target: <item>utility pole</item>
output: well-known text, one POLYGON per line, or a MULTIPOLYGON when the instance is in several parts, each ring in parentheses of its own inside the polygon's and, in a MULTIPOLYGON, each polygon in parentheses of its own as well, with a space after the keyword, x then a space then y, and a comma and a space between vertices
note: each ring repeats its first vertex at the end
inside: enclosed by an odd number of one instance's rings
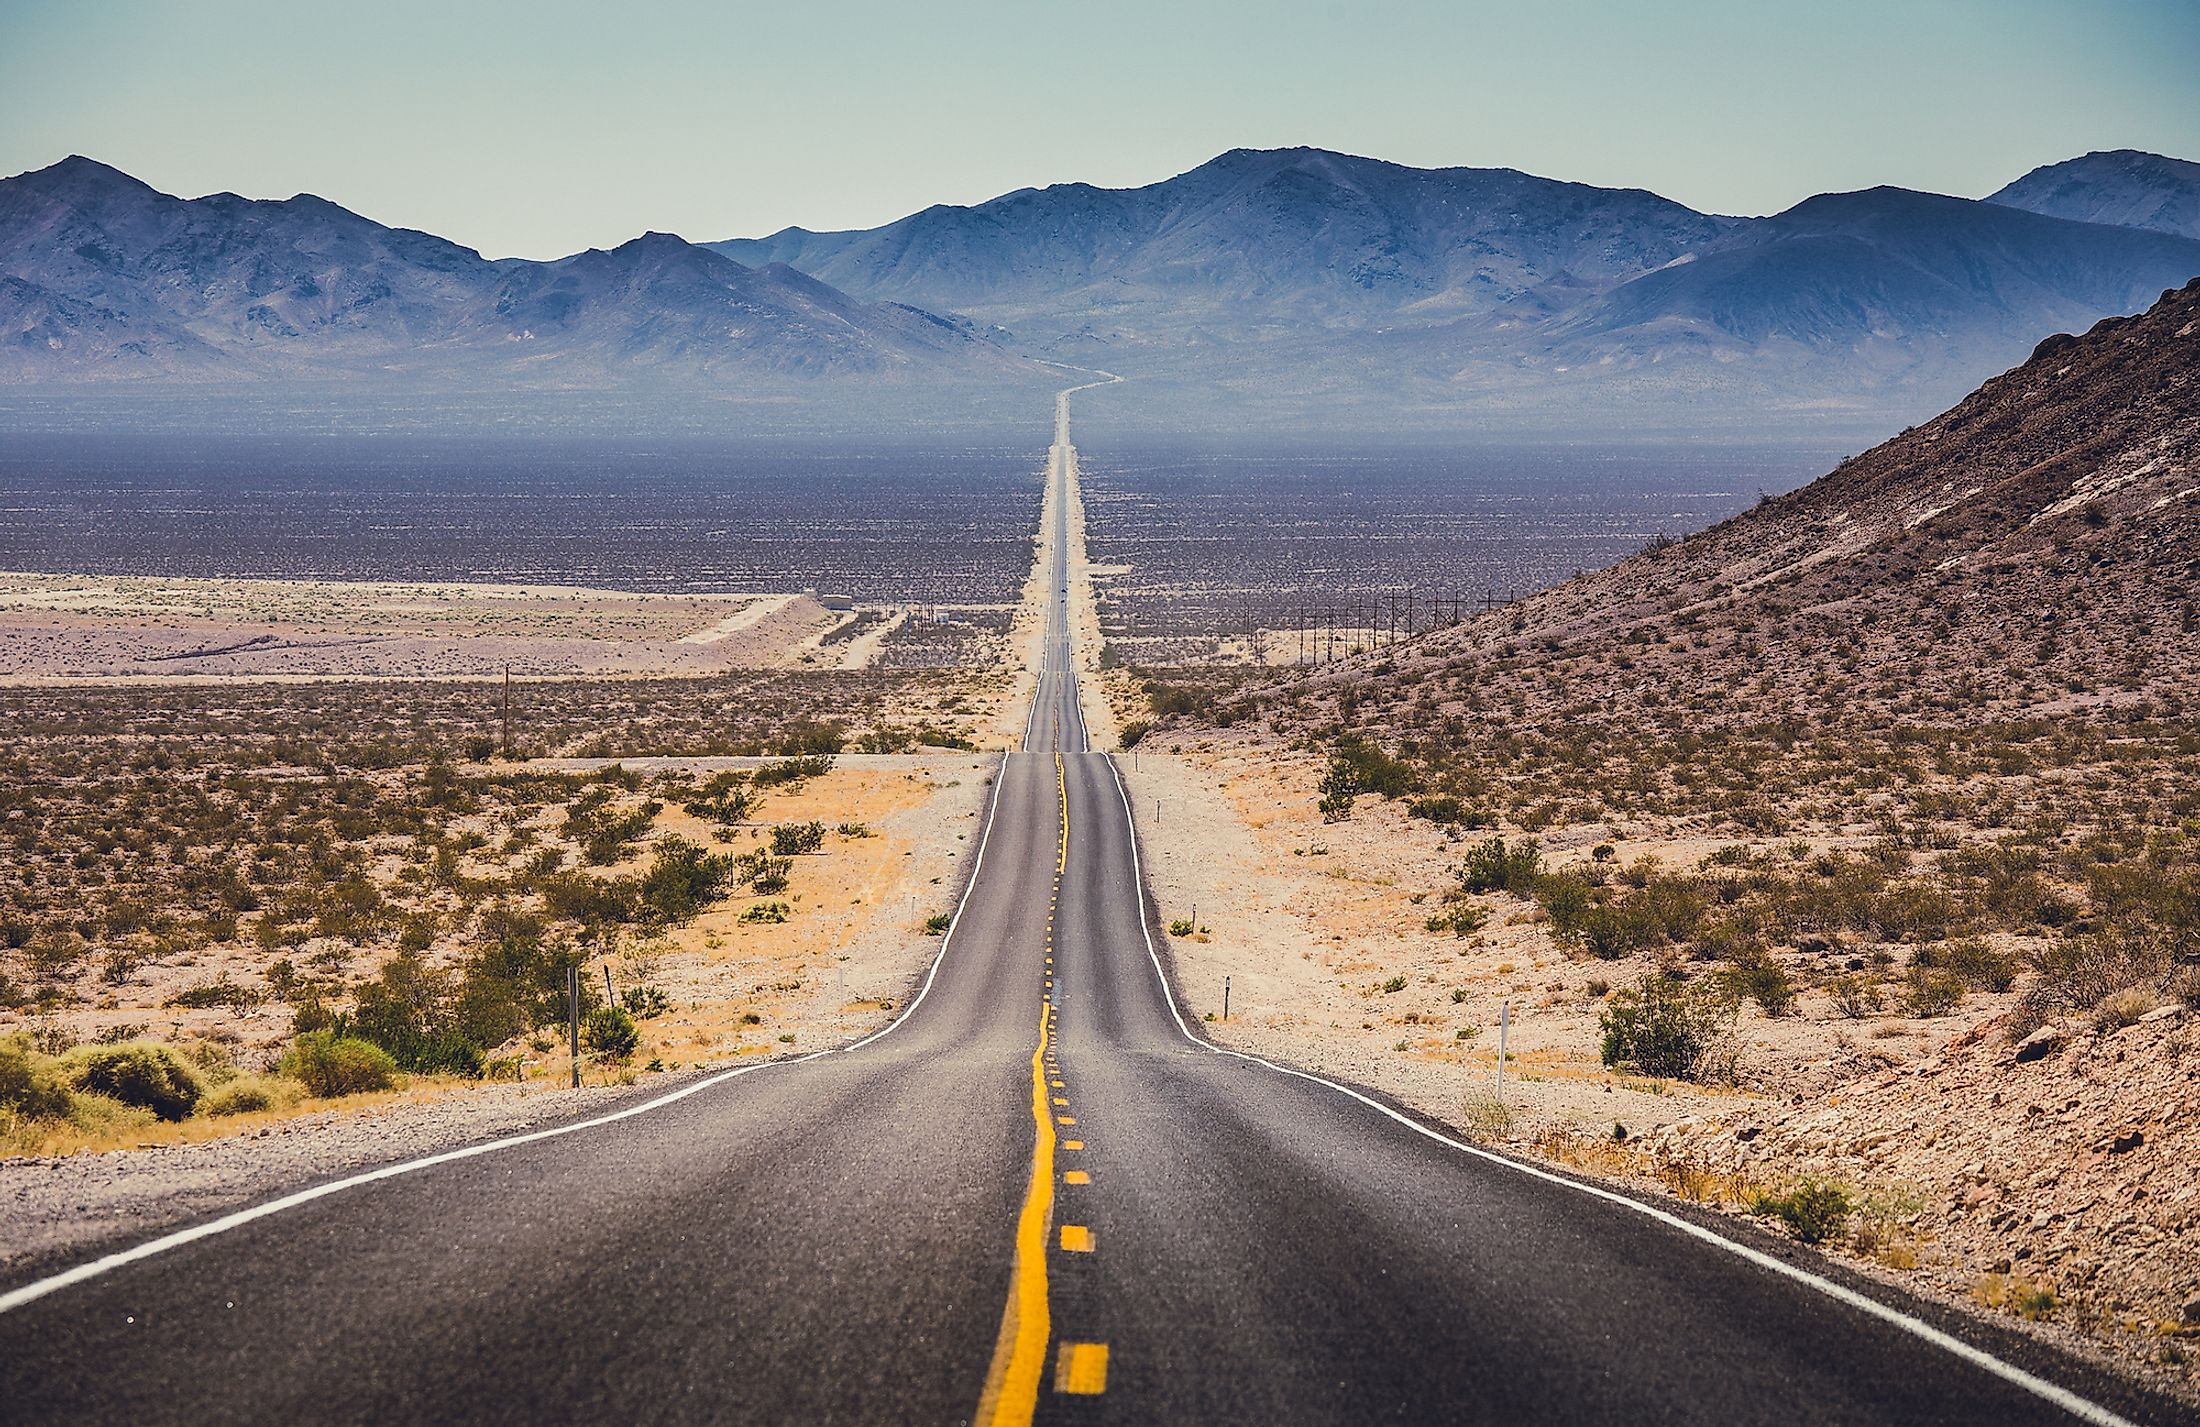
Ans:
POLYGON ((501 713, 501 748, 503 757, 509 761, 512 755, 510 719, 511 687, 511 673, 509 663, 503 666, 503 679, 501 713))

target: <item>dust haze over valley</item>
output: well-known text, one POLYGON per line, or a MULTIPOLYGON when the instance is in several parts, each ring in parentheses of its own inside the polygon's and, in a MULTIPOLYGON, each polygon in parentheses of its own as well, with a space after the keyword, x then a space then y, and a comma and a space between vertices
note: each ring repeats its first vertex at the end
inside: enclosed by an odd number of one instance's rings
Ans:
POLYGON ((354 1421, 787 1421, 2191 1422, 2200 1408, 2200 163, 2126 146, 1999 172, 1972 197, 1866 185, 1738 217, 1627 186, 1288 146, 1231 148, 1154 182, 1033 186, 860 229, 641 235, 556 259, 500 258, 318 197, 183 196, 81 154, 0 179, 0 1422, 237 1420, 311 1410, 354 1421))

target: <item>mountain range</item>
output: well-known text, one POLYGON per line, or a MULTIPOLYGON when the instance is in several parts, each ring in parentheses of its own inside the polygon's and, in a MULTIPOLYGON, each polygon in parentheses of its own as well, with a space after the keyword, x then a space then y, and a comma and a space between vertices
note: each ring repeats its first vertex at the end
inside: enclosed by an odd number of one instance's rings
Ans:
POLYGON ((78 156, 0 184, 0 379, 15 383, 147 380, 384 378, 394 383, 493 382, 593 387, 637 377, 683 383, 855 375, 875 382, 912 374, 998 378, 1033 374, 1023 361, 953 321, 893 304, 859 301, 781 264, 745 265, 666 234, 648 233, 609 251, 591 250, 556 262, 496 261, 430 234, 386 227, 312 195, 262 202, 224 194, 189 201, 169 196, 109 167, 78 156))
POLYGON ((1235 150, 1165 182, 1124 190, 1063 183, 966 207, 936 206, 876 229, 696 243, 660 233, 551 262, 493 260, 433 235, 383 226, 322 199, 175 198, 84 157, 0 181, 0 384, 28 391, 228 392, 339 388, 353 397, 524 391, 633 398, 656 410, 763 394, 795 403, 936 390, 1030 392, 1070 364, 1136 378, 1093 401, 1093 412, 1182 429, 1453 429, 1481 425, 1767 429, 1844 422, 1866 429, 1912 421, 2022 357, 2043 336, 2141 308, 2200 272, 2200 165, 2127 151, 2089 155, 2030 173, 1984 202, 1888 188, 1817 196, 1766 219, 1708 215, 1642 190, 1600 188, 1492 168, 1419 169, 1314 149, 1235 150))

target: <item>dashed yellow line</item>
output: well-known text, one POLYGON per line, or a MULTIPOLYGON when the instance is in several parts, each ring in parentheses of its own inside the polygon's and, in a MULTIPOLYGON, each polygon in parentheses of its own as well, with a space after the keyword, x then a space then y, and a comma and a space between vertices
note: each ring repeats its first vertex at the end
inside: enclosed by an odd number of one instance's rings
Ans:
POLYGON ((1090 1183, 1089 1172, 1082 1170, 1071 1170, 1063 1172, 1063 1180, 1065 1184, 1074 1185, 1085 1185, 1090 1183))
POLYGON ((1108 1347, 1104 1344, 1063 1342, 1057 1357, 1054 1387, 1057 1392, 1082 1395, 1099 1394, 1105 1391, 1108 1356, 1108 1347))
POLYGON ((1089 1226, 1077 1225, 1062 1225, 1060 1232, 1060 1245, 1067 1252, 1092 1253, 1095 1247, 1095 1237, 1089 1226))

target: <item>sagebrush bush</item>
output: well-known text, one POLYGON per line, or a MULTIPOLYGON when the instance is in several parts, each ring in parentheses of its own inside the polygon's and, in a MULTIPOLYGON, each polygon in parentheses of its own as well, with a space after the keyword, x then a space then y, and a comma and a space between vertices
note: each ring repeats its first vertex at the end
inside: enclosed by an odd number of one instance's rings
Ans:
POLYGON ((1715 997, 1656 972, 1644 976, 1634 988, 1617 992, 1599 1015, 1602 1061, 1608 1066, 1627 1067, 1648 1075, 1685 1079, 1698 1078, 1724 1009, 1715 997))
POLYGON ((258 1075, 241 1075, 211 1089, 200 1102, 199 1113, 209 1117, 219 1117, 274 1109, 292 1102, 299 1091, 296 1083, 273 1080, 258 1075))
POLYGON ((28 1118, 59 1118, 70 1112, 71 1100, 68 1086, 52 1062, 33 1047, 28 1036, 20 1033, 0 1038, 0 1108, 28 1118))
POLYGON ((387 1089, 396 1083, 397 1064, 384 1049, 364 1039, 316 1031, 296 1038, 280 1064, 281 1072, 299 1081, 315 1097, 330 1098, 387 1089))
POLYGON ((80 1047, 61 1057, 60 1071, 75 1089, 150 1111, 162 1120, 177 1121, 190 1117, 203 1094, 203 1085, 195 1067, 175 1048, 150 1042, 126 1042, 122 1044, 80 1047))
POLYGON ((1847 1191, 1838 1185, 1805 1178, 1793 1189, 1783 1194, 1761 1193, 1754 1197, 1748 1208, 1752 1214, 1778 1218, 1804 1243, 1817 1244, 1840 1236, 1845 1230, 1848 1218, 1855 1207, 1847 1191))
POLYGON ((624 1060, 638 1048, 640 1037, 635 1019, 623 1009, 606 1006, 590 1012, 582 1027, 582 1042, 590 1051, 614 1060, 624 1060))

